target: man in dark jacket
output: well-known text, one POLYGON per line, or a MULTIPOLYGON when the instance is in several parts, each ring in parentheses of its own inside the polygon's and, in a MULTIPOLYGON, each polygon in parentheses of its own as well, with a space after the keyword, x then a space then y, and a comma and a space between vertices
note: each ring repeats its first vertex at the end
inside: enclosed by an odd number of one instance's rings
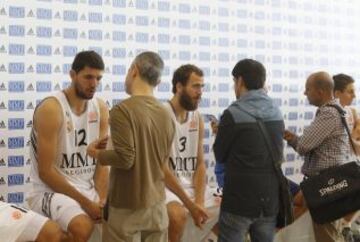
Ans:
POLYGON ((219 242, 243 242, 248 231, 253 242, 272 242, 275 233, 276 219, 279 207, 279 182, 275 172, 272 158, 256 119, 261 119, 264 123, 266 129, 270 136, 272 148, 277 162, 281 162, 283 155, 283 142, 284 122, 280 110, 275 105, 264 89, 264 85, 266 77, 266 70, 262 64, 254 60, 244 59, 236 64, 232 72, 235 92, 237 100, 230 105, 223 113, 214 146, 216 160, 225 164, 225 179, 219 224, 220 229, 219 242))

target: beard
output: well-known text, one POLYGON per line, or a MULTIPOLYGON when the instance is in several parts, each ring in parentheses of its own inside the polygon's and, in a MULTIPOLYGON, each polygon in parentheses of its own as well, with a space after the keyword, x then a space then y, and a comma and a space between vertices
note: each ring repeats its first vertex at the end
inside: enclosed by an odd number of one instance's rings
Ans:
POLYGON ((81 88, 77 82, 76 81, 74 86, 75 88, 75 92, 77 96, 78 97, 85 100, 89 100, 93 98, 95 92, 90 92, 88 93, 81 89, 81 88))
POLYGON ((197 109, 198 107, 198 101, 192 98, 185 92, 183 92, 180 96, 179 103, 180 101, 180 105, 186 110, 189 111, 193 111, 197 109))

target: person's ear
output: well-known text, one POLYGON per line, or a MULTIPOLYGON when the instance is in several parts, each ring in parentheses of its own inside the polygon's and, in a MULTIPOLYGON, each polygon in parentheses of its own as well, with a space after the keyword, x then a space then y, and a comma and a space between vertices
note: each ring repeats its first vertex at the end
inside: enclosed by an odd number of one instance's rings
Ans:
POLYGON ((177 82, 176 85, 176 93, 181 93, 183 88, 183 85, 179 82, 177 82))
POLYGON ((139 73, 138 67, 134 64, 131 69, 131 75, 134 79, 139 73))
POLYGON ((334 97, 337 98, 338 98, 341 93, 339 90, 336 90, 334 93, 334 97))
POLYGON ((72 80, 74 80, 76 76, 77 73, 73 70, 71 70, 70 69, 69 74, 72 80))

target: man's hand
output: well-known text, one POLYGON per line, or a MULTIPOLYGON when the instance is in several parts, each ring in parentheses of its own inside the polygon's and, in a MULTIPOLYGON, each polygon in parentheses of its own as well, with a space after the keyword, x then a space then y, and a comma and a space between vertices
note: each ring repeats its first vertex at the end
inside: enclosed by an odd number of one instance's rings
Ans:
POLYGON ((87 154, 93 158, 97 159, 98 157, 99 149, 97 149, 98 144, 98 140, 96 140, 94 141, 88 145, 87 150, 87 154))
POLYGON ((288 130, 286 130, 285 129, 284 134, 283 138, 287 141, 290 141, 294 139, 296 136, 294 133, 288 130))
POLYGON ((99 149, 104 149, 106 148, 109 137, 107 135, 106 137, 97 139, 97 143, 96 148, 99 149))
POLYGON ((189 211, 194 221, 195 225, 201 229, 202 229, 203 225, 205 224, 209 217, 207 213, 203 208, 198 205, 194 203, 192 203, 192 205, 189 209, 189 211))
POLYGON ((210 123, 212 131, 212 133, 216 135, 218 131, 218 121, 216 120, 211 120, 210 123))
POLYGON ((87 154, 92 157, 96 159, 98 158, 99 149, 100 150, 105 149, 107 144, 108 138, 108 136, 106 136, 106 137, 98 139, 89 144, 87 148, 87 154))
POLYGON ((93 202, 89 200, 80 205, 82 206, 82 207, 85 211, 94 221, 98 221, 101 220, 102 216, 102 207, 100 203, 93 202))

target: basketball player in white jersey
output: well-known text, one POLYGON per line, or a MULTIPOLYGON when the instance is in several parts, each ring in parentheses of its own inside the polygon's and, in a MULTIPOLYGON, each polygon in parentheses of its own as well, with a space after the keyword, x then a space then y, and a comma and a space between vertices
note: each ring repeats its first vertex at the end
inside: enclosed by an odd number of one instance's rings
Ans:
POLYGON ((46 242, 50 241, 55 242, 59 242, 66 238, 58 224, 52 221, 45 217, 24 208, 11 204, 0 201, 0 238, 2 242, 25 242, 29 241, 46 242))
POLYGON ((72 64, 70 75, 72 81, 70 87, 45 99, 39 104, 34 113, 33 128, 31 134, 31 149, 30 153, 32 161, 31 177, 33 188, 29 195, 28 203, 32 209, 56 221, 64 231, 67 231, 70 237, 76 242, 88 241, 94 228, 94 224, 101 221, 101 211, 107 195, 108 175, 108 168, 100 165, 97 161, 86 154, 87 145, 94 140, 104 137, 103 142, 99 143, 100 147, 106 145, 108 126, 108 110, 105 103, 97 98, 93 98, 97 87, 102 77, 104 66, 102 58, 95 51, 84 51, 77 54, 72 64))
MULTIPOLYGON (((183 188, 196 204, 203 208, 213 205, 213 199, 211 194, 206 191, 206 168, 203 156, 203 145, 204 125, 200 114, 197 110, 201 98, 204 81, 202 70, 193 65, 188 64, 182 66, 175 70, 172 81, 173 87, 172 91, 174 95, 171 100, 164 104, 172 117, 176 127, 174 141, 170 154, 169 161, 169 167, 178 179, 183 188)), ((171 191, 166 190, 166 199, 169 218, 169 238, 170 242, 178 242, 182 237, 186 222, 188 212, 180 201, 171 191)), ((198 238, 192 238, 194 242, 198 238)), ((210 230, 215 221, 209 229, 210 230)))

